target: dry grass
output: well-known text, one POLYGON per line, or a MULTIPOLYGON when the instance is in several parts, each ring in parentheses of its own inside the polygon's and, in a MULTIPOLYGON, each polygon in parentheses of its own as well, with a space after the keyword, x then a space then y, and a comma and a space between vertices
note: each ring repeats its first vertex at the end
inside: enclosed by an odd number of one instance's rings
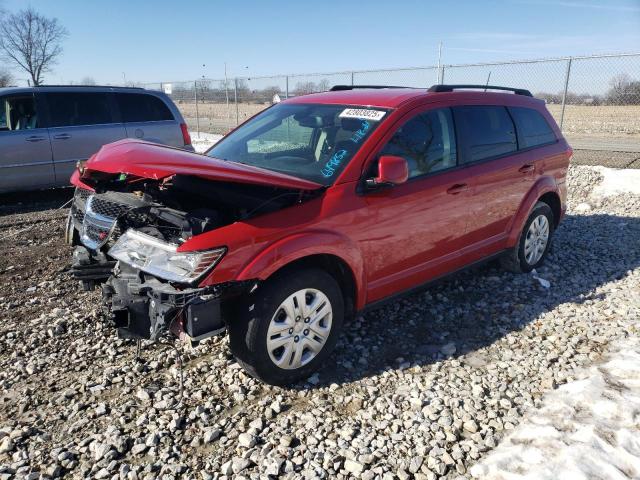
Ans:
MULTIPOLYGON (((626 137, 640 140, 640 106, 598 106, 568 105, 565 110, 564 129, 565 134, 593 137, 626 137)), ((202 103, 197 105, 201 131, 206 131, 214 133, 225 133, 236 125, 236 105, 232 101, 228 106, 223 103, 202 103)), ((240 103, 237 107, 237 116, 240 123, 269 106, 268 104, 254 104, 240 103)), ((178 103, 178 107, 189 124, 193 129, 196 124, 196 112, 195 103, 178 103)), ((550 111, 559 124, 561 114, 561 105, 547 105, 550 111)))
MULTIPOLYGON (((565 133, 588 136, 607 137, 633 137, 640 140, 640 106, 600 106, 568 105, 565 110, 565 115, 563 129, 565 133)), ((548 105, 548 109, 559 124, 562 109, 561 105, 548 105)))

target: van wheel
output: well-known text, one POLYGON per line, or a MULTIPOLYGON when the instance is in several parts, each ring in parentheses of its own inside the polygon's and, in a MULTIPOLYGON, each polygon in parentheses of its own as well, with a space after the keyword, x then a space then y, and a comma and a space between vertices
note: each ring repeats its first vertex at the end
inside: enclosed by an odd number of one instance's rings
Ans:
POLYGON ((267 282, 258 289, 242 307, 239 318, 229 323, 230 347, 235 357, 249 374, 269 384, 276 385, 287 385, 305 378, 320 367, 332 351, 342 328, 344 316, 344 299, 339 286, 335 279, 323 270, 310 269, 290 272, 267 282))
POLYGON ((516 273, 524 273, 529 272, 543 263, 546 255, 549 250, 554 229, 554 222, 552 210, 545 202, 537 202, 533 210, 527 220, 521 233, 517 244, 502 256, 500 260, 501 266, 507 270, 516 273))
POLYGON ((74 246, 75 228, 72 216, 71 211, 69 211, 66 222, 65 226, 64 239, 65 243, 71 246, 74 246))

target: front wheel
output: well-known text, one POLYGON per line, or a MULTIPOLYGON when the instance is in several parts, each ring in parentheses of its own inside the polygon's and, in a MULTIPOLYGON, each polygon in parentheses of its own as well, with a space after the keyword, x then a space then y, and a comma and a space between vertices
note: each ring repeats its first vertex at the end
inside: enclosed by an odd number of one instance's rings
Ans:
POLYGON ((542 264, 550 247, 554 228, 554 223, 553 212, 547 203, 537 202, 527 220, 521 233, 517 244, 500 258, 502 267, 509 271, 517 273, 529 272, 542 264))
POLYGON ((289 272, 267 282, 254 292, 236 321, 232 321, 229 326, 230 343, 233 354, 249 374, 271 385, 287 385, 307 377, 321 366, 333 349, 342 328, 344 316, 344 300, 339 285, 333 277, 324 271, 316 269, 309 269, 289 272))
POLYGON ((65 243, 73 247, 75 243, 74 241, 76 236, 74 223, 72 215, 70 210, 68 214, 67 219, 65 225, 64 239, 65 243))

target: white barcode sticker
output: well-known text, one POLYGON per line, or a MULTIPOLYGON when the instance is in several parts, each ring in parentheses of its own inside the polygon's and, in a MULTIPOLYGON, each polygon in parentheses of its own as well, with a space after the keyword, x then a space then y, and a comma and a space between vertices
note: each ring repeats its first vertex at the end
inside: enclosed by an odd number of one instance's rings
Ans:
POLYGON ((386 112, 378 110, 368 109, 348 108, 340 113, 339 118, 349 118, 364 119, 374 121, 378 121, 382 119, 386 112))

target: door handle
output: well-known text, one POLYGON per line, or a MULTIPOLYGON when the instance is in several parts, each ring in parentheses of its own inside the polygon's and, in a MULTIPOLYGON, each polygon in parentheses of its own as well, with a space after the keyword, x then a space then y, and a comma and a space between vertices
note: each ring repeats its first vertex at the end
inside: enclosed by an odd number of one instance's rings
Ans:
POLYGON ((468 185, 464 183, 462 184, 455 184, 447 189, 447 193, 450 194, 455 195, 467 190, 468 189, 468 185))
POLYGON ((45 138, 46 137, 33 135, 28 137, 25 140, 29 142, 37 142, 45 140, 45 138))
POLYGON ((529 173, 534 171, 535 169, 535 165, 530 164, 526 164, 522 166, 517 170, 521 173, 529 173))
POLYGON ((66 133, 62 133, 64 134, 58 134, 53 137, 54 139, 58 139, 65 140, 71 138, 71 135, 66 133))

